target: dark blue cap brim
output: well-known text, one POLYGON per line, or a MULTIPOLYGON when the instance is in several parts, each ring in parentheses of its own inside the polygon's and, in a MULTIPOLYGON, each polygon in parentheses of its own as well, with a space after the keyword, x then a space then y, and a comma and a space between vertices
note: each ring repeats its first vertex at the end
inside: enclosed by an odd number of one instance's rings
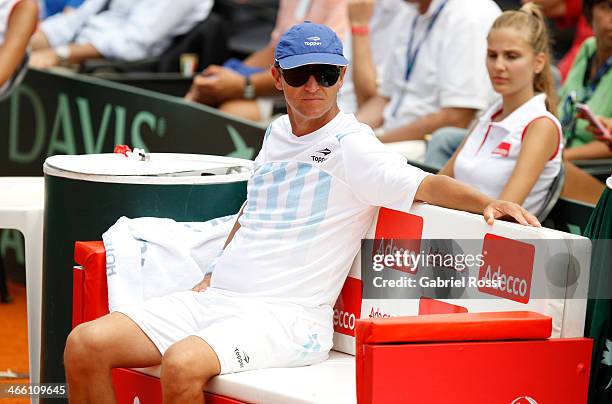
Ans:
POLYGON ((306 65, 317 64, 322 64, 342 66, 347 66, 349 63, 345 57, 341 55, 326 53, 309 53, 305 54, 289 56, 277 61, 282 69, 290 69, 306 65))

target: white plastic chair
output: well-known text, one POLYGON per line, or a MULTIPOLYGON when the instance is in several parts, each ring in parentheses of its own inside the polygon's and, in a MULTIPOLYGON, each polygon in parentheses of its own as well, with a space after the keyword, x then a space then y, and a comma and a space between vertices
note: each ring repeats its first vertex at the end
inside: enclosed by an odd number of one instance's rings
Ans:
POLYGON ((0 229, 17 229, 23 234, 25 241, 28 336, 30 383, 38 383, 40 379, 41 310, 42 298, 42 258, 43 236, 44 184, 44 177, 0 177, 0 229))

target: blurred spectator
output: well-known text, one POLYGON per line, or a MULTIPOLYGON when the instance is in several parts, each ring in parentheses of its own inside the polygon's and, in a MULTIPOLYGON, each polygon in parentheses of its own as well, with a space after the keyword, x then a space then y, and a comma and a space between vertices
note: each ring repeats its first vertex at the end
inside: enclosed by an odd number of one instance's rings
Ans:
MULTIPOLYGON (((604 143, 609 146, 608 147, 612 149, 612 137, 608 136, 604 137, 602 131, 598 127, 591 123, 590 122, 586 129, 595 135, 595 139, 604 143)), ((612 133, 612 117, 597 116, 596 117, 603 127, 607 129, 608 133, 612 133)), ((582 114, 577 115, 583 119, 588 119, 582 114)))
POLYGON ((554 114, 556 97, 550 62, 549 39, 543 15, 536 6, 528 4, 520 10, 506 11, 494 22, 488 37, 486 67, 495 91, 502 96, 502 100, 494 104, 480 119, 474 129, 440 172, 475 187, 489 196, 519 203, 536 215, 541 212, 550 188, 559 173, 561 166, 562 135, 561 126, 554 114))
MULTIPOLYGON (((493 21, 500 13, 499 7, 491 0, 411 0, 402 13, 405 28, 400 31, 393 45, 393 56, 384 73, 378 94, 366 102, 359 110, 357 118, 375 128, 382 128, 381 140, 386 143, 410 140, 422 140, 425 135, 445 126, 467 127, 474 117, 477 110, 485 108, 493 100, 493 92, 483 62, 486 51, 486 35, 493 21)), ((415 149, 411 143, 402 151, 408 157, 414 159, 421 157, 425 147, 421 142, 415 149)))
POLYGON ((25 72, 27 65, 27 49, 29 40, 35 30, 38 19, 38 10, 36 0, 9 0, 0 2, 0 99, 5 98, 9 93, 18 83, 25 72))
POLYGON ((272 115, 273 103, 269 97, 280 95, 274 87, 274 82, 269 70, 274 61, 274 48, 281 35, 292 26, 299 22, 305 20, 330 26, 338 35, 343 40, 348 29, 347 6, 347 0, 281 0, 277 15, 275 27, 271 35, 271 39, 267 46, 251 55, 243 61, 231 60, 227 62, 223 66, 211 65, 194 78, 192 85, 184 99, 217 107, 224 112, 257 121, 267 119, 272 115))
POLYGON ((559 28, 563 29, 571 27, 575 27, 575 34, 571 47, 563 57, 557 64, 563 81, 565 80, 583 42, 589 37, 593 35, 592 30, 582 12, 582 0, 522 0, 524 3, 532 1, 541 7, 543 14, 552 19, 559 28))
POLYGON ((42 22, 32 41, 33 51, 29 65, 39 68, 46 68, 65 63, 79 63, 84 60, 101 57, 126 61, 136 60, 160 55, 171 43, 172 39, 188 32, 198 23, 206 19, 213 5, 213 0, 156 0, 152 2, 145 0, 86 0, 79 8, 68 14, 63 13, 55 15, 42 22))
POLYGON ((350 34, 345 42, 345 56, 351 61, 344 79, 344 83, 339 94, 339 105, 343 112, 352 113, 357 112, 358 108, 377 94, 381 76, 392 54, 393 47, 389 46, 400 31, 404 22, 401 16, 401 11, 407 5, 401 0, 348 0, 348 14, 351 27, 350 34))
POLYGON ((612 72, 610 68, 612 64, 612 0, 584 0, 584 13, 589 23, 593 28, 595 36, 584 42, 560 93, 560 104, 558 112, 563 127, 566 140, 566 149, 563 157, 568 160, 577 160, 607 158, 612 157, 612 153, 604 143, 596 141, 594 135, 587 130, 588 122, 577 117, 576 104, 581 103, 587 104, 592 112, 597 115, 608 117, 612 117, 612 72))
POLYGON ((40 3, 41 11, 41 15, 43 19, 45 19, 53 15, 64 12, 69 12, 77 8, 82 4, 84 0, 41 0, 40 3))

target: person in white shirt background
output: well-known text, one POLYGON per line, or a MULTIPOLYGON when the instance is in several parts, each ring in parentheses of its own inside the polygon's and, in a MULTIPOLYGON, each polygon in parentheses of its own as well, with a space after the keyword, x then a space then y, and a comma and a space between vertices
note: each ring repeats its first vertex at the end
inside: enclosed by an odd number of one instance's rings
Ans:
POLYGON ((488 195, 522 204, 527 209, 536 213, 542 209, 547 193, 561 166, 562 134, 560 123, 553 113, 556 109, 556 97, 553 77, 550 65, 549 39, 543 15, 533 3, 527 3, 521 10, 504 12, 494 23, 489 33, 486 66, 495 91, 503 97, 483 115, 474 129, 439 173, 451 176, 478 189, 488 195))
POLYGON ((87 59, 102 58, 131 61, 160 55, 170 45, 173 38, 188 32, 198 23, 206 19, 213 5, 213 0, 182 0, 178 1, 166 0, 87 0, 80 7, 69 13, 60 13, 45 19, 32 39, 33 51, 30 60, 30 66, 37 68, 48 68, 64 63, 79 63, 87 59))
POLYGON ((268 129, 247 188, 247 200, 212 271, 190 291, 181 291, 136 305, 122 307, 119 311, 76 327, 68 338, 64 357, 70 402, 86 402, 105 397, 112 401, 111 368, 161 365, 161 380, 164 402, 203 403, 203 390, 208 380, 218 374, 272 367, 302 366, 325 360, 332 345, 332 307, 379 205, 407 211, 415 200, 452 208, 482 213, 488 224, 503 216, 511 216, 521 224, 539 226, 537 219, 515 203, 495 200, 449 177, 429 174, 407 164, 405 158, 388 150, 373 134, 372 129, 357 121, 353 115, 340 112, 336 99, 348 62, 343 55, 340 39, 328 26, 305 23, 293 27, 281 37, 275 52, 275 66, 270 69, 276 88, 283 91, 289 114, 276 119, 268 129))
POLYGON ((383 73, 393 54, 393 47, 391 46, 405 21, 402 15, 402 10, 407 6, 403 0, 348 0, 348 17, 351 29, 344 43, 349 64, 344 83, 339 94, 339 106, 343 112, 354 113, 369 99, 376 95, 381 82, 383 73))
POLYGON ((404 24, 392 46, 394 51, 391 61, 384 72, 378 94, 366 102, 357 113, 358 120, 374 127, 382 142, 387 143, 419 140, 415 143, 393 145, 411 159, 421 159, 424 153, 424 136, 444 126, 467 127, 478 110, 485 109, 494 99, 494 94, 486 75, 486 70, 482 63, 486 52, 486 35, 492 23, 501 12, 498 6, 491 0, 409 0, 403 12, 404 24))
POLYGON ((38 19, 38 7, 36 1, 30 0, 2 0, 0 3, 0 100, 9 95, 10 90, 18 84, 18 78, 24 75, 26 68, 27 52, 29 39, 35 31, 38 19))

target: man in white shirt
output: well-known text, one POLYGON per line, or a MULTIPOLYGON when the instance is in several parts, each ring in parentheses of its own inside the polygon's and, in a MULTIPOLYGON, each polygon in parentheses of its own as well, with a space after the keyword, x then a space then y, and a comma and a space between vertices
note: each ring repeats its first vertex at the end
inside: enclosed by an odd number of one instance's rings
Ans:
POLYGON ((448 177, 429 175, 407 164, 404 158, 387 150, 366 126, 338 109, 337 96, 348 62, 344 57, 340 40, 330 28, 319 24, 304 23, 293 27, 281 37, 275 52, 275 65, 271 70, 276 88, 284 93, 289 114, 275 120, 267 130, 262 148, 255 161, 254 173, 248 184, 247 199, 220 255, 203 281, 193 289, 150 300, 141 305, 120 307, 117 312, 78 327, 68 337, 65 354, 70 401, 87 402, 94 397, 112 397, 111 367, 141 367, 162 364, 161 379, 164 402, 203 402, 203 387, 209 379, 218 374, 272 367, 304 366, 325 360, 332 345, 332 309, 354 258, 379 206, 408 211, 414 200, 482 213, 489 224, 502 215, 510 215, 523 224, 540 225, 534 217, 514 203, 494 200, 448 177))
POLYGON ((380 140, 386 143, 420 139, 439 128, 449 126, 466 127, 474 117, 477 110, 484 109, 495 98, 485 69, 486 39, 490 25, 500 13, 499 7, 491 0, 407 0, 408 5, 404 9, 403 19, 406 27, 397 34, 392 62, 388 64, 382 80, 378 95, 367 101, 357 114, 359 120, 381 130, 380 140))
POLYGON ((213 5, 213 0, 181 0, 177 1, 167 0, 87 0, 78 8, 70 13, 61 13, 48 18, 41 23, 32 40, 33 52, 30 61, 30 66, 38 68, 46 68, 65 63, 79 63, 85 60, 100 57, 125 61, 137 60, 160 55, 170 45, 173 38, 188 32, 198 23, 206 19, 213 5))

